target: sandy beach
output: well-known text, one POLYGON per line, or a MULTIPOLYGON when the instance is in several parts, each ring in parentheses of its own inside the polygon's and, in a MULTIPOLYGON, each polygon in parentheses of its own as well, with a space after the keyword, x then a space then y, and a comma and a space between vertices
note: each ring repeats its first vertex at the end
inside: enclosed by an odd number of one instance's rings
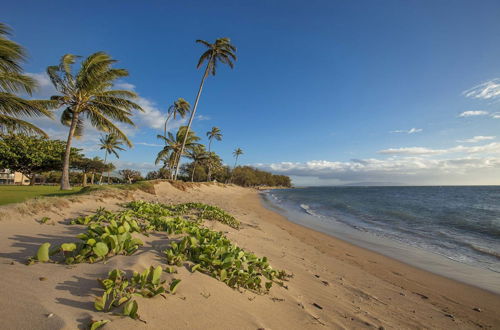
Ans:
POLYGON ((138 191, 107 190, 75 197, 42 199, 0 208, 0 293, 0 311, 5 329, 85 329, 91 320, 111 319, 104 329, 351 329, 362 328, 389 329, 491 329, 500 328, 500 296, 481 289, 460 283, 416 268, 293 223, 282 216, 263 207, 259 190, 214 184, 188 184, 176 188, 166 181, 155 185, 155 194, 138 191), (100 292, 97 279, 105 277, 109 270, 116 268, 141 271, 152 265, 166 265, 162 251, 168 247, 165 233, 156 233, 142 238, 146 244, 131 256, 114 256, 105 263, 67 265, 50 263, 27 266, 26 261, 44 241, 54 244, 74 241, 74 236, 84 231, 85 227, 69 224, 69 220, 78 216, 90 214, 100 207, 118 211, 120 204, 132 200, 156 201, 163 203, 201 202, 218 206, 236 217, 242 224, 242 228, 237 230, 216 222, 206 222, 207 227, 222 231, 238 245, 261 256, 267 256, 274 268, 283 269, 294 275, 284 288, 275 285, 268 294, 259 295, 251 292, 234 290, 213 278, 198 272, 192 273, 184 267, 178 267, 178 274, 165 275, 166 279, 174 277, 182 280, 176 294, 148 299, 138 298, 141 316, 147 323, 96 311, 93 306, 94 298, 100 292), (44 225, 36 221, 46 216, 51 219, 44 225))

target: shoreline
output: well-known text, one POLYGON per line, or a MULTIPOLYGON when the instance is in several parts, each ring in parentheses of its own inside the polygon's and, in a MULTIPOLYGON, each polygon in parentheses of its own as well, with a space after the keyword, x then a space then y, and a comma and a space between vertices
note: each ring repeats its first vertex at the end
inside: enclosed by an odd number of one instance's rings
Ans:
POLYGON ((388 258, 399 261, 409 266, 425 271, 499 295, 500 293, 500 274, 494 271, 477 267, 451 259, 443 255, 426 250, 365 232, 359 232, 342 223, 338 222, 335 229, 321 224, 314 216, 307 214, 300 214, 277 205, 267 196, 265 192, 261 192, 264 207, 278 213, 291 222, 335 238, 363 249, 380 254, 388 258), (477 282, 482 280, 482 284, 477 282))
POLYGON ((92 195, 53 200, 54 207, 40 201, 0 209, 0 273, 4 279, 0 284, 1 295, 0 310, 10 328, 74 329, 91 319, 112 319, 105 329, 145 329, 160 328, 166 324, 172 329, 311 329, 382 328, 388 329, 447 328, 467 329, 500 327, 500 315, 496 312, 500 302, 499 295, 424 271, 294 223, 277 213, 265 208, 258 190, 231 186, 207 184, 193 184, 182 191, 168 183, 157 183, 154 195, 142 191, 102 192, 92 195), (147 324, 130 319, 97 312, 93 308, 93 300, 98 286, 96 280, 113 268, 139 271, 150 265, 165 264, 160 252, 168 245, 164 234, 152 234, 144 239, 147 245, 132 256, 113 256, 107 263, 81 264, 71 267, 54 264, 37 264, 28 267, 22 263, 26 257, 34 254, 41 243, 67 241, 83 228, 68 225, 68 220, 76 216, 90 213, 103 206, 111 210, 120 209, 119 203, 138 199, 168 203, 201 202, 218 206, 233 215, 242 222, 242 228, 237 231, 219 223, 211 222, 205 224, 210 228, 224 232, 229 239, 245 249, 268 258, 274 268, 283 269, 294 275, 286 285, 288 289, 273 286, 269 294, 261 295, 231 289, 224 284, 204 274, 190 272, 187 268, 179 267, 176 277, 183 280, 176 295, 163 298, 139 300, 140 312, 147 324), (49 215, 53 224, 40 225, 36 220, 49 215), (54 317, 48 318, 48 313, 55 313, 54 317))

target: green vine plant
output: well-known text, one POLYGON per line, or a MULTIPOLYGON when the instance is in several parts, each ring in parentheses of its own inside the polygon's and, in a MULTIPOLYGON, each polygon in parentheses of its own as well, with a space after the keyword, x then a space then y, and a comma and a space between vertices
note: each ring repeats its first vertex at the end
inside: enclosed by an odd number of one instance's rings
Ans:
MULTIPOLYGON (((64 243, 52 250, 49 242, 41 245, 35 256, 29 259, 29 264, 36 262, 59 262, 63 261, 67 264, 75 264, 85 262, 92 263, 107 259, 117 254, 133 255, 143 243, 140 239, 133 237, 132 234, 139 233, 146 235, 151 232, 164 232, 177 238, 164 252, 167 264, 164 270, 159 266, 150 268, 141 273, 134 272, 129 279, 122 270, 115 269, 109 272, 108 277, 100 282, 104 292, 101 296, 96 298, 94 306, 98 311, 107 311, 123 306, 121 314, 142 321, 138 313, 138 303, 133 297, 138 295, 149 299, 158 295, 165 297, 166 292, 174 295, 181 280, 175 279, 166 287, 161 279, 163 271, 172 274, 177 272, 174 266, 187 265, 192 272, 198 271, 223 282, 230 287, 239 290, 246 289, 256 293, 267 293, 275 283, 287 289, 284 283, 292 276, 281 270, 277 270, 271 267, 266 257, 260 257, 239 247, 233 243, 221 232, 212 230, 203 226, 203 220, 219 221, 234 228, 240 228, 240 222, 220 208, 200 203, 188 203, 173 205, 135 201, 124 205, 126 210, 113 212, 100 208, 94 214, 74 219, 71 224, 87 225, 87 231, 78 235, 79 242, 64 243)), ((104 324, 104 320, 91 324, 97 328, 104 324)))
POLYGON ((145 270, 141 273, 136 272, 129 278, 126 276, 124 271, 117 269, 110 271, 107 278, 98 281, 104 291, 102 296, 96 298, 94 304, 95 309, 99 311, 110 311, 111 309, 119 307, 123 305, 121 315, 130 317, 142 321, 138 312, 138 303, 132 298, 135 296, 141 296, 145 298, 152 298, 159 295, 165 298, 166 293, 174 294, 180 281, 179 279, 174 279, 170 284, 168 291, 164 285, 167 280, 161 280, 163 271, 161 266, 151 267, 145 270))
POLYGON ((256 292, 268 292, 274 283, 286 288, 283 282, 290 277, 285 271, 273 269, 270 265, 266 257, 259 258, 255 254, 248 252, 234 244, 223 234, 200 226, 196 223, 177 218, 166 223, 169 227, 168 231, 176 234, 187 233, 180 241, 171 243, 170 248, 164 251, 168 264, 180 266, 188 260, 192 263, 190 268, 192 272, 198 271, 209 275, 225 283, 232 288, 241 288, 256 292))
POLYGON ((62 254, 62 258, 66 264, 73 264, 85 262, 92 263, 103 260, 111 256, 120 254, 127 255, 132 255, 144 243, 138 238, 132 237, 131 233, 143 231, 134 219, 127 219, 123 217, 117 221, 111 219, 108 224, 91 223, 87 228, 87 232, 77 235, 81 242, 73 243, 64 243, 54 249, 49 251, 51 243, 44 243, 39 249, 36 256, 28 260, 28 265, 37 262, 49 262, 51 257, 58 254, 62 254))

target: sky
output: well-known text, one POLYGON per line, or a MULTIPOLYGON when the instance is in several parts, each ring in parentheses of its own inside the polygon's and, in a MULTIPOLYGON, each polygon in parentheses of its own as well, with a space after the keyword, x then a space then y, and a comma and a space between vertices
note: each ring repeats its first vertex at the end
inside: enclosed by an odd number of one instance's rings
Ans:
MULTIPOLYGON (((500 184, 500 1, 451 0, 407 1, 267 0, 241 1, 84 1, 19 1, 2 3, 1 21, 12 27, 14 34, 11 38, 26 47, 30 58, 23 68, 40 82, 40 89, 34 97, 47 97, 56 93, 44 72, 47 66, 57 64, 62 55, 68 53, 87 56, 97 51, 106 51, 119 62, 115 66, 128 69, 131 76, 117 83, 118 87, 132 89, 140 95, 138 102, 146 112, 134 114, 135 127, 125 128, 135 146, 112 161, 120 168, 134 168, 145 172, 158 168, 153 161, 161 147, 158 139, 168 106, 181 96, 193 104, 203 71, 196 69, 197 60, 205 49, 194 40, 203 39, 211 42, 220 37, 229 37, 237 49, 238 60, 233 70, 220 65, 216 76, 207 78, 193 128, 206 144, 205 133, 215 125, 221 129, 224 139, 213 143, 213 149, 221 155, 226 164, 233 165, 232 151, 238 147, 244 150, 239 163, 291 176, 295 185, 333 185, 359 182, 419 185, 480 184, 500 184)), ((89 157, 105 155, 97 146, 101 133, 90 127, 76 144, 89 157)), ((53 138, 66 139, 67 130, 59 121, 36 120, 53 138)), ((183 122, 173 122, 168 128, 174 130, 183 122)))

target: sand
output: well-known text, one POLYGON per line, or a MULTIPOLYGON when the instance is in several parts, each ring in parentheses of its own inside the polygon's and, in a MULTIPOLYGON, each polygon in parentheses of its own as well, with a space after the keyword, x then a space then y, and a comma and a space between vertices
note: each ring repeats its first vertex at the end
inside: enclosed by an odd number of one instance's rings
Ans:
POLYGON ((0 312, 3 329, 84 329, 91 320, 112 319, 103 329, 350 329, 356 328, 419 329, 423 328, 444 329, 500 328, 500 296, 483 290, 423 271, 386 257, 292 223, 281 216, 263 207, 259 192, 253 189, 212 184, 199 184, 181 191, 165 181, 156 185, 154 195, 139 191, 102 191, 94 194, 68 198, 54 198, 0 207, 0 312), (262 295, 234 290, 213 278, 197 272, 191 274, 185 267, 178 267, 179 274, 165 275, 166 280, 174 277, 182 280, 175 295, 150 299, 138 298, 140 315, 147 323, 95 311, 93 307, 94 298, 100 291, 96 279, 103 278, 113 268, 141 271, 151 265, 165 264, 161 251, 168 246, 165 233, 156 233, 143 239, 147 244, 132 256, 114 256, 107 263, 79 264, 70 267, 62 264, 36 264, 28 267, 24 264, 27 258, 35 254, 40 244, 47 242, 55 244, 74 240, 75 235, 83 231, 85 227, 67 224, 69 219, 90 213, 101 206, 114 210, 119 209, 120 203, 135 199, 173 203, 193 201, 216 205, 236 216, 244 225, 238 231, 216 222, 208 222, 206 226, 226 232, 228 237, 240 246, 257 254, 268 256, 273 267, 283 269, 295 276, 287 283, 288 289, 274 286, 268 294, 262 295), (44 216, 52 218, 46 225, 36 222, 44 216))

